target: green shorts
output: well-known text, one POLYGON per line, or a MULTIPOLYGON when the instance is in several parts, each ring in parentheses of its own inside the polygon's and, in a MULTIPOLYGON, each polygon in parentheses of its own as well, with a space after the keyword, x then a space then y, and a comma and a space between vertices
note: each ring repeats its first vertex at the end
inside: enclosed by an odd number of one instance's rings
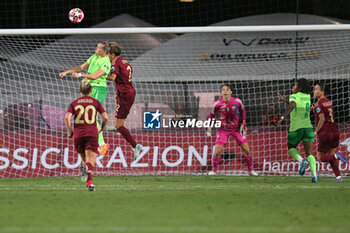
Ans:
POLYGON ((302 128, 295 131, 292 131, 288 132, 288 135, 287 140, 289 144, 295 145, 299 144, 300 141, 307 142, 314 142, 315 135, 313 129, 314 128, 302 128))
POLYGON ((106 87, 94 86, 93 85, 92 90, 91 97, 93 97, 97 99, 102 105, 107 96, 107 89, 106 87))

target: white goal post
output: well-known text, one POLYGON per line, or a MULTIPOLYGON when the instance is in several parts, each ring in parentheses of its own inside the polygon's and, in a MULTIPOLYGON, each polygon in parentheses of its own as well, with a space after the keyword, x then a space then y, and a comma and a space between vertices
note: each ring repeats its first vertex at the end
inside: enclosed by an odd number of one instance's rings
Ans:
MULTIPOLYGON (((313 86, 317 81, 326 84, 329 90, 328 96, 333 102, 336 120, 340 130, 340 149, 347 157, 350 153, 347 148, 350 143, 350 108, 349 104, 350 82, 350 24, 326 24, 322 25, 227 26, 193 27, 99 28, 75 29, 0 29, 0 134, 0 177, 74 176, 79 174, 80 159, 74 149, 72 140, 66 137, 63 118, 69 104, 79 96, 79 80, 71 77, 59 78, 59 73, 84 62, 92 55, 98 42, 115 41, 123 46, 122 55, 133 67, 133 84, 136 90, 136 100, 124 125, 143 147, 139 160, 133 161, 133 149, 113 128, 115 105, 115 89, 113 83, 108 82, 108 95, 104 105, 109 115, 110 121, 104 137, 111 146, 107 154, 98 158, 96 171, 97 175, 190 174, 206 174, 211 168, 211 160, 217 131, 213 130, 213 138, 207 138, 203 127, 181 127, 179 121, 186 120, 205 121, 215 102, 219 97, 221 84, 232 85, 233 95, 241 99, 246 109, 248 129, 247 136, 254 162, 254 170, 263 175, 297 175, 298 165, 288 154, 286 142, 288 122, 278 128, 271 124, 272 119, 283 112, 286 105, 279 101, 276 93, 280 92, 286 96, 290 95, 292 83, 298 78, 307 78, 313 86), (148 129, 144 118, 146 113, 158 111, 162 114, 159 123, 160 128, 148 129)), ((247 173, 241 150, 230 137, 219 165, 219 174, 238 175, 247 173)), ((330 165, 318 162, 317 168, 320 175, 332 175, 330 165)), ((350 174, 349 164, 339 164, 342 174, 350 174)))

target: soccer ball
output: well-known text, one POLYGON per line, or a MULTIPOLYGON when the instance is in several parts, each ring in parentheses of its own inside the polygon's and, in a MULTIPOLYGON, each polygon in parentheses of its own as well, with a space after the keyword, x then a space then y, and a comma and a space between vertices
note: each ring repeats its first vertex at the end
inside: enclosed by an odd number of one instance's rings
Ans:
POLYGON ((69 20, 74 23, 80 23, 84 18, 84 14, 82 10, 78 8, 75 8, 71 9, 68 15, 69 20))

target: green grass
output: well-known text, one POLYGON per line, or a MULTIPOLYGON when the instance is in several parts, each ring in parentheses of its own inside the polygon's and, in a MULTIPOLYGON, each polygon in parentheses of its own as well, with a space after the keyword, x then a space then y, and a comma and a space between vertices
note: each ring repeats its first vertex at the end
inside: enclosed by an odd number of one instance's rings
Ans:
POLYGON ((15 232, 94 232, 98 233, 111 232, 184 232, 188 233, 197 232, 316 232, 350 232, 350 179, 345 179, 345 183, 339 184, 333 183, 334 178, 320 178, 319 183, 312 185, 310 177, 244 177, 222 176, 211 177, 205 176, 141 176, 137 177, 95 177, 96 192, 88 192, 85 186, 78 177, 49 178, 7 179, 0 180, 0 233, 15 232))

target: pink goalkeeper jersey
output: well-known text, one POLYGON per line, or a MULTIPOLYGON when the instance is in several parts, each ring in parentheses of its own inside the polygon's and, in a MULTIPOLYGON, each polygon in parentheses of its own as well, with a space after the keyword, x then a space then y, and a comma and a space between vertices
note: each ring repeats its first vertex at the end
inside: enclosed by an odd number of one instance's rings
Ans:
POLYGON ((237 131, 239 131, 241 122, 246 119, 246 112, 243 105, 241 100, 240 99, 235 97, 231 97, 231 99, 227 102, 225 102, 223 98, 220 98, 215 104, 213 109, 210 113, 208 117, 208 118, 212 119, 219 110, 220 115, 219 119, 221 122, 221 129, 231 129, 237 131))

